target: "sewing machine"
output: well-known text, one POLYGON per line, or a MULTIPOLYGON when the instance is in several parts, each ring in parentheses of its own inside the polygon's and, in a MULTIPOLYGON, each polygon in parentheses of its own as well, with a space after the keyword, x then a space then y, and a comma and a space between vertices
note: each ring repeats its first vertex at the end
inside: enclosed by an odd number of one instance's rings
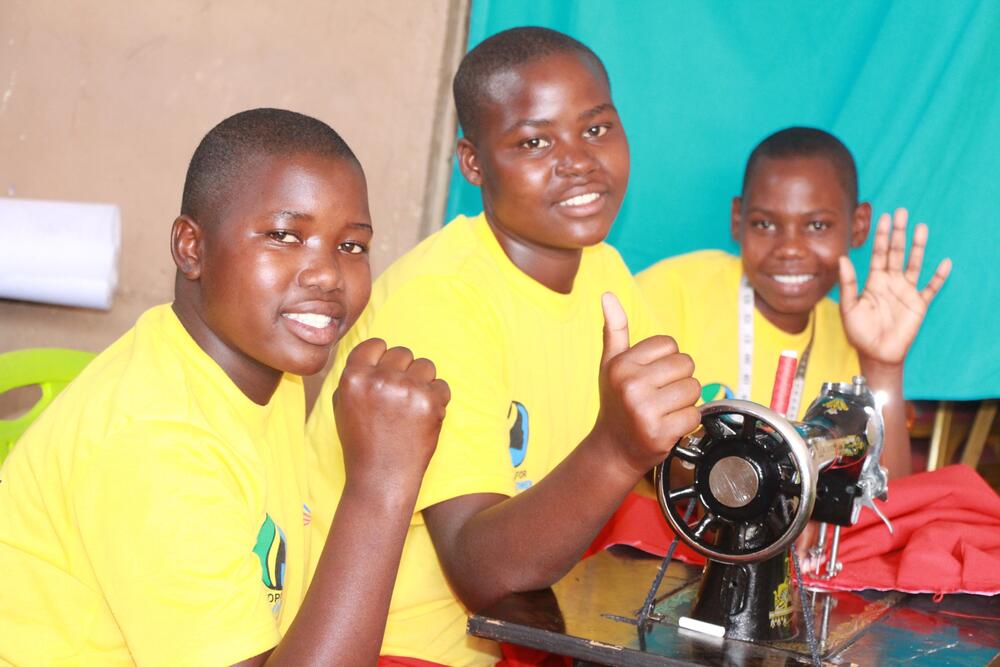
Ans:
POLYGON ((951 664, 983 665, 1000 660, 1000 624, 989 619, 1000 613, 1000 598, 952 594, 942 601, 892 591, 826 592, 795 590, 791 548, 811 520, 821 523, 812 553, 827 557, 819 577, 836 577, 840 527, 854 524, 865 506, 882 516, 873 499, 886 497, 887 481, 879 462, 883 444, 883 424, 879 402, 860 377, 851 382, 825 385, 800 422, 792 422, 770 409, 746 401, 724 400, 702 405, 702 427, 681 441, 654 474, 654 488, 663 514, 682 541, 709 559, 705 568, 648 556, 628 547, 614 547, 585 559, 549 590, 514 594, 470 617, 468 628, 472 635, 548 651, 584 661, 573 664, 659 667, 681 665, 797 667, 810 664, 871 665, 937 665, 946 651, 951 664))
POLYGON ((879 464, 884 432, 880 406, 862 377, 855 377, 852 383, 827 383, 808 409, 802 422, 791 422, 768 408, 742 400, 721 400, 702 406, 702 427, 682 440, 654 473, 654 485, 663 514, 679 538, 708 559, 693 609, 681 624, 696 630, 722 628, 726 637, 752 641, 789 639, 795 635, 791 579, 795 570, 789 550, 811 520, 823 523, 813 556, 826 555, 825 577, 834 577, 839 570, 837 555, 840 527, 854 524, 864 506, 880 515, 890 531, 892 527, 874 503, 875 498, 886 499, 887 481, 884 469, 879 464), (827 525, 835 526, 827 553, 827 525))

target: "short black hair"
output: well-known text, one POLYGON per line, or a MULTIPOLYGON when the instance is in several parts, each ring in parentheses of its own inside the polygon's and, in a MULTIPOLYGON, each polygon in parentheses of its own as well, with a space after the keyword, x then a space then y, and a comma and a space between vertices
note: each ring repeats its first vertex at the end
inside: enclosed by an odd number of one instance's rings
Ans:
POLYGON ((857 171, 854 159, 847 147, 833 135, 821 129, 809 127, 789 127, 773 133, 758 144, 748 159, 743 177, 742 192, 744 196, 751 177, 761 158, 819 157, 827 159, 834 168, 845 192, 855 206, 858 201, 858 182, 857 171))
POLYGON ((232 115, 219 123, 207 133, 196 148, 189 164, 182 195, 181 214, 205 224, 212 224, 219 213, 234 181, 242 175, 249 160, 260 157, 304 153, 351 161, 361 169, 358 159, 343 138, 327 124, 307 115, 277 108, 257 108, 232 115))
POLYGON ((565 34, 547 28, 526 26, 509 29, 493 35, 482 42, 466 54, 460 64, 453 81, 453 92, 459 123, 465 136, 475 143, 479 131, 480 111, 483 99, 488 97, 487 84, 495 74, 513 69, 546 56, 563 53, 573 53, 590 62, 603 77, 610 90, 610 80, 603 62, 591 49, 581 42, 565 34))

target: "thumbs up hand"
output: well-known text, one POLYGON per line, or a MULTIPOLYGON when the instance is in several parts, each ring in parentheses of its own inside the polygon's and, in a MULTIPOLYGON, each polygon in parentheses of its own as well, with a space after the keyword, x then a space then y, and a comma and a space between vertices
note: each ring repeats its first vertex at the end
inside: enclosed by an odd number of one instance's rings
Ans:
POLYGON ((652 336, 630 347, 627 317, 616 296, 606 292, 602 297, 604 316, 604 344, 600 368, 600 409, 593 434, 610 443, 625 462, 640 476, 661 461, 680 438, 696 428, 700 422, 700 412, 694 406, 700 394, 700 383, 693 378, 694 364, 689 356, 679 352, 676 342, 669 336, 652 336))

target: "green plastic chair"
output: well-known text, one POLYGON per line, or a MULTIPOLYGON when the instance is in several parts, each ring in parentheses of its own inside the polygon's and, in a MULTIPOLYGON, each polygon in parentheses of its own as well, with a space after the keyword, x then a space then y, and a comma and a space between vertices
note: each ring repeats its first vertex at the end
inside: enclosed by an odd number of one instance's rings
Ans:
POLYGON ((33 348, 0 353, 0 394, 17 388, 38 385, 42 393, 40 400, 25 414, 13 420, 0 419, 0 464, 6 458, 16 441, 42 411, 96 355, 90 352, 57 348, 33 348))

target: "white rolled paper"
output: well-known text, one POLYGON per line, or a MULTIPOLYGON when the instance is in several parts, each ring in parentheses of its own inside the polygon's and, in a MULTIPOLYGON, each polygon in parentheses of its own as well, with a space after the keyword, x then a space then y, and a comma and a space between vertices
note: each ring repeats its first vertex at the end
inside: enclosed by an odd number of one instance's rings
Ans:
POLYGON ((121 245, 121 224, 119 207, 115 205, 0 198, 0 298, 5 298, 106 310, 110 309, 114 292, 118 282, 118 267, 121 245))

